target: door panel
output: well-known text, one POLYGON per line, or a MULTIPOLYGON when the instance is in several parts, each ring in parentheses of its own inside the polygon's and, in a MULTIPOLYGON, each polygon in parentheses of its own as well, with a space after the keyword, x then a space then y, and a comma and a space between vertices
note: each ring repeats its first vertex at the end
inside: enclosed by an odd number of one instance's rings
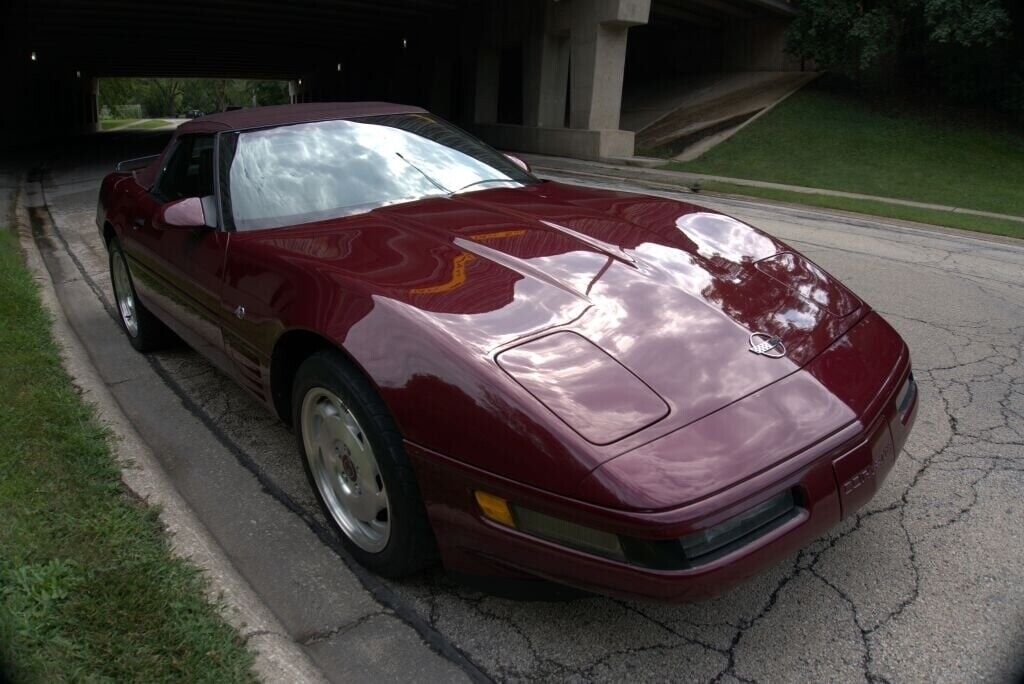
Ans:
POLYGON ((236 235, 225 260, 222 296, 224 310, 235 312, 224 321, 224 340, 226 352, 235 365, 235 372, 240 382, 268 405, 272 404, 269 373, 270 351, 283 327, 272 304, 276 290, 273 286, 275 279, 267 270, 265 261, 254 257, 246 248, 244 236, 236 235))
POLYGON ((224 312, 219 304, 224 262, 231 234, 214 228, 187 229, 158 227, 153 220, 163 204, 185 197, 213 194, 213 136, 182 136, 151 192, 143 194, 136 203, 137 215, 131 218, 126 233, 126 252, 140 298, 189 344, 220 367, 230 370, 231 366, 225 355, 221 329, 224 312))

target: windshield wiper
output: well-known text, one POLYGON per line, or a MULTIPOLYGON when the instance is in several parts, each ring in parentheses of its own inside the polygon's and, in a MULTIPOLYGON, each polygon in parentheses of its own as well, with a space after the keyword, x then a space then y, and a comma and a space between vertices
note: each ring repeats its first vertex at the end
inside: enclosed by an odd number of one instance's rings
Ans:
POLYGON ((494 178, 477 180, 461 187, 455 190, 450 190, 435 180, 429 175, 417 166, 407 159, 399 152, 394 152, 400 159, 415 170, 434 186, 449 196, 456 194, 476 185, 499 182, 517 182, 512 179, 506 178, 494 178))
POLYGON ((418 172, 429 182, 442 192, 450 195, 454 193, 436 181, 417 166, 408 160, 399 152, 394 153, 407 164, 418 172))
POLYGON ((484 179, 472 182, 449 193, 451 196, 476 185, 495 182, 512 182, 510 183, 520 182, 509 178, 493 178, 489 179, 484 179))

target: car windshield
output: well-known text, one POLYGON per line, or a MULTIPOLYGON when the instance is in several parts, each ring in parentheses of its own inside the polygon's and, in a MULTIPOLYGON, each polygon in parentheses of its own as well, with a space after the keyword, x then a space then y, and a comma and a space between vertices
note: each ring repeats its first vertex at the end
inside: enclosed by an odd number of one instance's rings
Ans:
POLYGON ((404 114, 297 124, 235 133, 225 138, 222 159, 227 160, 226 209, 237 231, 294 225, 369 211, 381 206, 428 197, 536 183, 536 179, 502 154, 446 122, 427 114, 404 114))

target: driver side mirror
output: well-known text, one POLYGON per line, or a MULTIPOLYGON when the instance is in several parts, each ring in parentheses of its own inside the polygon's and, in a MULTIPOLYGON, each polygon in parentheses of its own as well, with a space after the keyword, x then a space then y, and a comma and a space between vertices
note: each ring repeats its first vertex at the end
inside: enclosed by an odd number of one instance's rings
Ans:
POLYGON ((215 215, 211 198, 189 197, 171 201, 161 206, 154 218, 154 227, 161 229, 198 229, 214 227, 213 219, 215 215))
POLYGON ((504 153, 504 157, 505 156, 524 171, 530 174, 531 170, 530 167, 525 161, 518 157, 509 153, 504 153))

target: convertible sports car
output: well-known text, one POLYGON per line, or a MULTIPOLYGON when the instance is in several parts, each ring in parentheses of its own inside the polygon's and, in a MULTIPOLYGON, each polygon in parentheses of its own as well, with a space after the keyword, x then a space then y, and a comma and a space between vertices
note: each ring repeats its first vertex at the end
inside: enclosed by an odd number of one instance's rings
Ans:
POLYGON ((917 393, 907 347, 895 331, 861 299, 795 250, 739 220, 671 199, 540 181, 527 167, 419 108, 378 103, 332 103, 246 109, 207 116, 182 124, 161 156, 124 163, 102 183, 96 222, 109 249, 113 288, 123 328, 136 350, 152 350, 177 333, 293 427, 306 472, 327 516, 357 560, 385 576, 404 576, 437 561, 462 574, 547 579, 609 594, 687 601, 720 591, 800 548, 865 504, 891 469, 915 418, 917 393))

